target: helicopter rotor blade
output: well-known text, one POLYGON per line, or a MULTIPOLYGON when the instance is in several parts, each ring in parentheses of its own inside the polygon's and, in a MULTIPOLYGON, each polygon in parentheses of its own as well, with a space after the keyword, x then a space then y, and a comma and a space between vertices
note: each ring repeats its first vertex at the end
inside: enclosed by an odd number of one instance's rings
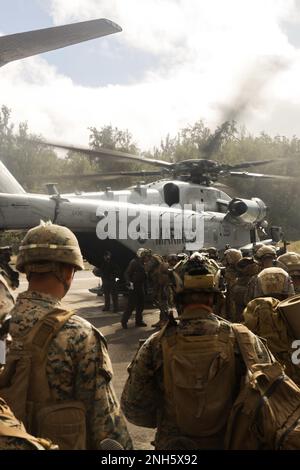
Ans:
POLYGON ((92 158, 105 159, 112 157, 117 160, 132 161, 138 163, 145 163, 154 166, 162 168, 170 169, 174 166, 172 163, 164 161, 141 157, 125 152, 116 150, 108 149, 104 148, 92 149, 86 146, 75 146, 63 143, 44 141, 37 140, 32 138, 31 141, 42 145, 56 148, 60 148, 66 150, 79 153, 85 154, 92 158))
POLYGON ((0 67, 10 62, 38 54, 72 45, 89 40, 116 33, 122 31, 121 27, 112 21, 105 19, 92 20, 42 29, 2 36, 0 38, 0 67))
POLYGON ((231 170, 247 168, 253 166, 258 166, 273 163, 279 161, 277 160, 274 159, 270 160, 266 160, 254 161, 242 162, 231 166, 227 165, 230 169, 231 170))
POLYGON ((296 179, 295 178, 290 176, 274 175, 264 174, 245 172, 239 172, 231 171, 227 174, 234 177, 247 178, 247 179, 251 178, 268 179, 286 180, 285 181, 296 179))
POLYGON ((111 172, 91 173, 76 175, 77 174, 61 175, 49 175, 42 179, 52 180, 65 181, 70 181, 80 179, 86 181, 99 181, 112 180, 125 177, 123 176, 134 177, 162 176, 160 175, 164 174, 160 171, 122 171, 118 172, 111 172))

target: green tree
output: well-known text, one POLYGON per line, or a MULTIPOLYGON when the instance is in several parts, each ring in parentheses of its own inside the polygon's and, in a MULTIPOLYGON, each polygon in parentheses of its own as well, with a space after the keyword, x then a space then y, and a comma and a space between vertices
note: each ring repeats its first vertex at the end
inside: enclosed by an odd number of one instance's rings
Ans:
POLYGON ((29 138, 37 138, 37 136, 29 133, 27 122, 20 123, 15 132, 15 126, 11 121, 11 112, 6 106, 2 106, 0 114, 0 153, 2 161, 13 175, 24 187, 28 191, 41 191, 43 188, 40 177, 55 172, 59 174, 60 161, 54 151, 30 141, 29 138))

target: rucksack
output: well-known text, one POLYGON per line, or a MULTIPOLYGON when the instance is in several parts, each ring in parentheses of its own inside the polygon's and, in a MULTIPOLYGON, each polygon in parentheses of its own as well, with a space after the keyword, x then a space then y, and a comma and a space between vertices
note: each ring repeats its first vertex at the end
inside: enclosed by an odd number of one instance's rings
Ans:
POLYGON ((223 433, 234 399, 236 383, 235 370, 234 345, 235 339, 229 324, 222 321, 217 335, 182 335, 176 330, 176 334, 162 334, 161 340, 163 359, 164 407, 164 416, 180 430, 180 435, 194 440, 198 448, 222 448, 223 433))
MULTIPOLYGON (((17 450, 21 448, 22 450, 22 445, 27 449, 31 448, 33 450, 58 450, 58 446, 54 445, 49 441, 45 439, 35 437, 26 432, 24 425, 19 421, 16 418, 10 409, 4 401, 0 397, 0 450, 6 449, 6 444, 7 438, 15 438, 18 444, 16 448, 17 450)), ((11 444, 9 449, 13 450, 11 444)))
POLYGON ((252 332, 262 338, 266 339, 268 347, 277 360, 285 367, 285 373, 300 386, 300 365, 294 364, 291 359, 293 351, 292 344, 295 339, 284 316, 279 309, 279 300, 271 297, 265 298, 257 298, 253 300, 248 304, 243 313, 245 324, 252 332))
POLYGON ((240 351, 247 368, 247 378, 232 408, 228 422, 225 439, 225 449, 230 450, 256 450, 260 449, 273 450, 291 450, 300 449, 300 389, 285 373, 284 368, 271 355, 269 363, 260 364, 257 355, 254 343, 254 337, 245 325, 233 324, 232 326, 237 339, 240 351))
POLYGON ((7 403, 18 419, 23 422, 28 432, 36 436, 47 438, 59 446, 61 450, 86 449, 86 431, 85 408, 82 402, 76 401, 55 401, 51 395, 51 391, 48 382, 46 372, 47 354, 50 343, 67 321, 74 313, 57 308, 46 315, 34 325, 26 335, 19 335, 13 338, 13 342, 8 355, 6 364, 0 374, 0 395, 7 403), (22 348, 18 349, 21 343, 22 348))

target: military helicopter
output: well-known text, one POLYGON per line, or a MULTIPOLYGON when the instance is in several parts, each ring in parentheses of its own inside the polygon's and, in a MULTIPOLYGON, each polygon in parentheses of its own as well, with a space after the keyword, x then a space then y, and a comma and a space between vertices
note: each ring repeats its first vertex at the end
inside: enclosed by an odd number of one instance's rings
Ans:
MULTIPOLYGON (((27 193, 3 164, 0 165, 0 230, 27 229, 38 224, 41 219, 67 226, 77 235, 85 258, 92 264, 97 266, 101 261, 104 251, 108 250, 113 252, 121 267, 125 267, 139 247, 147 247, 160 254, 193 250, 213 245, 222 251, 228 245, 235 247, 245 246, 255 239, 259 240, 259 232, 264 223, 267 208, 262 200, 255 198, 249 200, 230 197, 218 187, 210 186, 220 177, 229 175, 244 178, 282 178, 276 175, 268 175, 236 171, 246 169, 254 165, 263 165, 271 161, 245 162, 234 166, 218 163, 209 159, 198 159, 172 163, 104 149, 97 150, 47 142, 39 142, 44 145, 50 145, 87 154, 96 158, 114 158, 118 161, 132 161, 156 167, 156 170, 123 172, 110 172, 99 175, 82 175, 82 178, 99 179, 103 180, 122 176, 149 177, 158 177, 158 180, 147 184, 140 184, 121 191, 112 191, 107 188, 104 192, 86 193, 60 194, 52 183, 48 185, 49 194, 33 194, 27 193)), ((108 20, 103 19, 0 37, 0 63, 3 65, 11 61, 104 35, 119 32, 121 28, 108 20)))
MULTIPOLYGON (((194 159, 177 162, 170 162, 140 157, 119 151, 100 148, 96 150, 85 147, 76 147, 68 144, 38 141, 40 144, 80 153, 96 159, 114 159, 118 162, 133 162, 156 167, 156 170, 106 172, 79 176, 83 180, 104 181, 127 176, 141 178, 156 177, 157 180, 146 184, 140 183, 126 189, 114 191, 107 187, 105 191, 59 194, 54 184, 48 186, 53 200, 57 204, 55 221, 68 226, 76 233, 87 259, 96 265, 105 250, 111 251, 124 267, 139 247, 147 247, 162 255, 175 252, 190 251, 213 245, 223 251, 228 245, 238 248, 243 247, 247 248, 249 244, 260 240, 260 234, 264 232, 267 207, 260 198, 244 199, 231 197, 222 190, 222 186, 218 186, 217 179, 224 177, 274 179, 286 179, 287 177, 242 171, 250 167, 268 164, 273 160, 243 162, 235 165, 223 164, 207 159, 194 159), (181 217, 186 217, 190 224, 192 234, 178 233, 178 224, 182 224, 181 217), (164 217, 169 217, 169 231, 166 237, 163 233, 162 222, 164 217), (127 229, 135 223, 134 237, 130 237, 127 229), (113 216, 112 226, 105 220, 109 214, 113 216), (196 229, 197 221, 202 233, 197 239, 196 229), (154 233, 149 229, 156 223, 158 230, 154 233), (124 236, 124 226, 120 231, 120 225, 124 222, 126 226, 124 236), (94 218, 90 212, 94 210, 94 218), (98 220, 95 224, 95 214, 98 220), (144 226, 140 227, 143 219, 144 226)), ((63 175, 57 180, 74 179, 74 175, 63 175)), ((279 230, 274 228, 272 232, 277 242, 279 230)), ((273 239, 268 239, 266 243, 271 243, 273 239)))

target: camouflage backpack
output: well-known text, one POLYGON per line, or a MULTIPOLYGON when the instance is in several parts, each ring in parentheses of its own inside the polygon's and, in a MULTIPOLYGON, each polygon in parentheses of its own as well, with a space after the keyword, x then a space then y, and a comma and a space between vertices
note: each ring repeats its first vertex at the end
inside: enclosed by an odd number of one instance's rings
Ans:
POLYGON ((218 335, 194 335, 188 336, 177 333, 169 335, 164 333, 165 329, 161 334, 161 341, 163 356, 164 414, 170 422, 179 429, 181 435, 194 441, 197 449, 206 448, 223 448, 223 433, 234 399, 236 383, 235 369, 234 346, 235 339, 230 326, 227 322, 221 322, 218 335))
POLYGON ((300 450, 300 389, 285 373, 284 368, 270 355, 270 362, 263 364, 259 363, 252 335, 248 328, 240 324, 232 324, 238 342, 240 351, 247 368, 247 373, 244 384, 232 408, 227 427, 225 439, 225 449, 230 450, 256 450, 260 449, 271 450, 300 450))
POLYGON ((245 324, 253 333, 265 339, 270 350, 275 357, 285 368, 285 373, 295 382, 300 386, 300 365, 293 364, 291 359, 293 352, 292 345, 295 338, 286 320, 279 307, 280 301, 271 297, 265 297, 263 298, 257 298, 253 300, 248 304, 243 313, 245 324))
POLYGON ((48 439, 57 444, 61 450, 86 449, 86 431, 85 408, 82 402, 76 401, 63 401, 55 402, 52 397, 46 374, 46 368, 48 348, 50 343, 73 313, 60 309, 55 309, 36 323, 26 335, 15 337, 9 352, 6 364, 0 374, 0 395, 7 403, 18 419, 24 423, 27 430, 33 435, 48 439), (22 344, 22 348, 14 347, 17 343, 22 344))

